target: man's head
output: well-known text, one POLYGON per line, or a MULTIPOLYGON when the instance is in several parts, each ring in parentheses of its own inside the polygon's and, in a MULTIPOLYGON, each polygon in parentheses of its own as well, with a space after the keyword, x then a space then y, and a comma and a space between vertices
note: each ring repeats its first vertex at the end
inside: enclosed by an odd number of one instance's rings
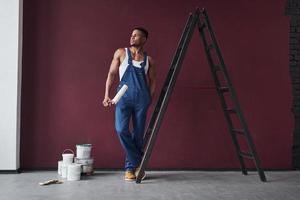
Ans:
POLYGON ((131 46, 135 46, 140 47, 138 46, 143 46, 147 40, 148 36, 148 32, 145 28, 139 27, 135 27, 132 32, 130 40, 130 44, 131 46))

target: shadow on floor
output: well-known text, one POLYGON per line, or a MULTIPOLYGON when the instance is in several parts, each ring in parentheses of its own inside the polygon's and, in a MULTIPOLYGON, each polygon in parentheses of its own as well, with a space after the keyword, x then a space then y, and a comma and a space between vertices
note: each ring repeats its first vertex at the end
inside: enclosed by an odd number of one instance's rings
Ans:
MULTIPOLYGON (((204 181, 207 183, 225 183, 223 184, 230 183, 234 183, 238 180, 243 182, 260 183, 264 183, 261 182, 257 173, 253 172, 248 173, 248 175, 243 175, 242 173, 238 174, 229 172, 225 172, 220 174, 219 172, 200 173, 196 172, 169 172, 171 173, 165 172, 148 172, 146 178, 141 182, 144 184, 148 184, 160 182, 198 182, 200 183, 204 181)), ((266 174, 267 179, 267 183, 274 182, 295 181, 300 178, 300 177, 289 173, 281 174, 277 176, 271 175, 266 174)), ((82 180, 88 180, 97 179, 100 177, 114 176, 119 173, 121 179, 123 176, 123 172, 116 172, 112 171, 104 172, 96 172, 90 176, 82 176, 82 180)))

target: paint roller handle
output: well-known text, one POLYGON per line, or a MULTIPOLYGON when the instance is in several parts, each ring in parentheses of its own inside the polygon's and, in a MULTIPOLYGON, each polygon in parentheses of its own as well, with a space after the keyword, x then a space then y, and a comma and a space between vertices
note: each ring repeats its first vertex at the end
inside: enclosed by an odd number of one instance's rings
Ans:
POLYGON ((117 104, 117 103, 122 97, 125 93, 127 91, 128 87, 125 83, 120 89, 112 100, 112 104, 117 104))

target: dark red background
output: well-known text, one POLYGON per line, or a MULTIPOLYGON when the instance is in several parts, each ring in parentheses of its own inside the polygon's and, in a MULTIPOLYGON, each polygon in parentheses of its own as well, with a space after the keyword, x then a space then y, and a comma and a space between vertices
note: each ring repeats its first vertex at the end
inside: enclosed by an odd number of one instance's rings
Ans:
MULTIPOLYGON (((74 148, 77 143, 92 143, 96 168, 122 168, 124 160, 123 152, 114 129, 114 109, 106 109, 101 106, 106 78, 113 53, 117 48, 128 46, 131 29, 135 26, 145 26, 150 32, 146 50, 156 60, 158 85, 155 102, 158 96, 167 72, 189 12, 197 6, 206 7, 211 18, 230 75, 234 85, 264 168, 280 169, 291 168, 291 158, 293 119, 291 111, 291 89, 288 68, 288 39, 289 19, 284 14, 284 1, 236 0, 205 0, 201 1, 191 0, 178 1, 156 0, 149 1, 131 0, 122 1, 118 0, 101 1, 97 0, 24 0, 24 40, 23 63, 22 101, 21 159, 21 168, 55 168, 64 148, 74 148)), ((154 151, 149 164, 150 168, 197 168, 201 169, 232 168, 239 167, 219 102, 205 57, 201 41, 195 32, 164 119, 154 151)), ((254 166, 248 162, 249 168, 254 166)))

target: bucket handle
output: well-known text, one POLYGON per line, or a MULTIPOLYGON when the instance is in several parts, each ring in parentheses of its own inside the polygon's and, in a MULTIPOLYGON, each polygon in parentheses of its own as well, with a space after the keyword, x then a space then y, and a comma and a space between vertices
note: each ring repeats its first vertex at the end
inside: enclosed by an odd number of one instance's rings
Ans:
POLYGON ((66 151, 72 152, 74 155, 74 151, 71 149, 66 149, 63 151, 63 155, 66 151))

